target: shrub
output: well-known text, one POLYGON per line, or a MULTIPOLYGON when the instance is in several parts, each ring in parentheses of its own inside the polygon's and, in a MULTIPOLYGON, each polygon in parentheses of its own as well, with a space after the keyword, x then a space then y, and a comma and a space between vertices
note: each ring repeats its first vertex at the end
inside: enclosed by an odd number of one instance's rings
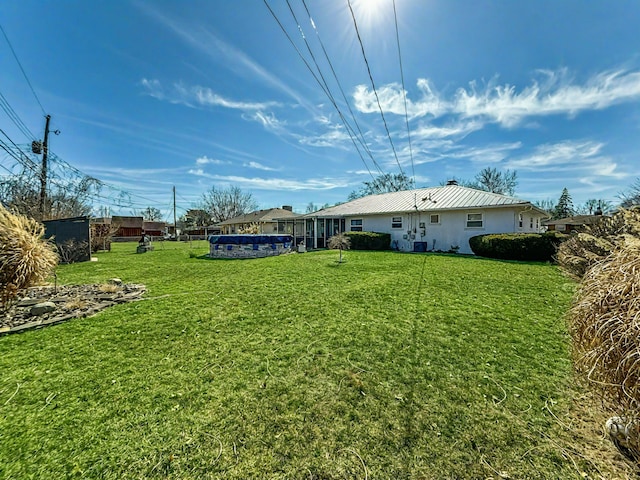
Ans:
POLYGON ((356 250, 389 250, 391 243, 391 235, 387 233, 367 232, 345 232, 345 234, 349 239, 351 243, 351 249, 356 250))
POLYGON ((119 227, 119 225, 99 223, 95 223, 90 225, 90 231, 91 253, 95 253, 101 250, 106 251, 111 251, 111 243, 113 238, 119 227))
POLYGON ((45 280, 53 271, 58 262, 58 258, 53 244, 43 240, 44 226, 40 223, 24 216, 11 213, 0 204, 0 302, 3 306, 15 298, 21 290, 37 284, 45 280))
POLYGON ((640 238, 640 209, 636 208, 628 210, 621 210, 610 217, 604 217, 598 223, 584 227, 583 231, 574 235, 559 247, 557 257, 558 263, 564 272, 576 279, 580 280, 591 266, 611 255, 616 248, 620 247, 630 239, 640 238))
POLYGON ((84 241, 79 242, 74 239, 70 239, 57 246, 60 262, 68 264, 76 262, 86 258, 88 254, 88 250, 89 246, 88 242, 84 241))
POLYGON ((469 243, 472 250, 476 255, 490 258, 509 260, 530 261, 552 261, 556 253, 559 244, 567 238, 566 235, 553 232, 540 234, 533 233, 529 234, 491 234, 475 236, 469 239, 469 243))

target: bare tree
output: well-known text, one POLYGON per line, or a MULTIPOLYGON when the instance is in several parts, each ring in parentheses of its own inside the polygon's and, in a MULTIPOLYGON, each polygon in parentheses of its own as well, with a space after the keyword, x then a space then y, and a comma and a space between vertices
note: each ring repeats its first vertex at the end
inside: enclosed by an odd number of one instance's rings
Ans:
POLYGON ((550 217, 552 215, 555 210, 556 206, 556 202, 554 200, 550 199, 544 199, 546 200, 542 200, 535 202, 535 205, 549 213, 550 217))
POLYGON ((143 210, 137 211, 132 211, 133 216, 142 216, 145 221, 160 221, 163 217, 162 212, 158 208, 149 206, 143 210))
POLYGON ((99 180, 86 176, 61 182, 51 183, 48 194, 45 198, 43 215, 40 210, 40 181, 26 170, 20 174, 3 177, 0 181, 0 201, 6 208, 11 209, 23 215, 40 220, 45 220, 89 215, 92 211, 91 198, 100 191, 101 185, 99 180))
POLYGON ((353 200, 370 195, 413 189, 415 185, 413 180, 404 173, 394 174, 385 173, 385 174, 380 175, 371 181, 365 181, 360 189, 352 192, 348 195, 348 200, 353 200))
POLYGON ((517 184, 517 172, 508 169, 504 171, 500 171, 495 168, 487 167, 482 170, 476 175, 475 180, 479 189, 490 192, 505 195, 514 196, 517 184))
POLYGON ((258 205, 251 193, 245 193, 238 187, 232 186, 226 189, 217 189, 213 185, 211 189, 203 194, 199 208, 206 211, 214 222, 218 223, 244 214, 257 209, 258 205))
POLYGON ((599 214, 606 214, 611 212, 613 208, 612 203, 606 200, 602 199, 588 199, 584 204, 577 206, 576 211, 580 214, 590 215, 599 214))
POLYGON ((622 200, 621 205, 624 208, 628 208, 633 206, 640 205, 640 178, 638 178, 631 186, 629 190, 620 194, 620 199, 622 200))

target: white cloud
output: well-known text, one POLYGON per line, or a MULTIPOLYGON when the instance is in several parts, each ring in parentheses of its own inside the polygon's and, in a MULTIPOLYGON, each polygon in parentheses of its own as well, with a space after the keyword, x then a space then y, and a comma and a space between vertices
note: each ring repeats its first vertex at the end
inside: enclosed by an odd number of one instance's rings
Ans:
MULTIPOLYGON (((556 71, 538 71, 542 78, 538 80, 533 79, 530 85, 519 91, 511 84, 496 85, 494 80, 483 88, 479 88, 476 82, 472 81, 467 89, 461 87, 450 99, 436 91, 428 79, 418 79, 417 85, 422 95, 415 103, 407 98, 407 113, 412 117, 455 115, 461 118, 474 118, 496 123, 508 128, 519 126, 524 121, 533 117, 553 115, 563 115, 574 116, 583 111, 604 109, 619 104, 640 99, 640 72, 632 72, 620 70, 602 72, 593 76, 582 84, 576 84, 569 77, 565 69, 556 71)), ((403 92, 398 84, 388 84, 378 89, 378 99, 384 112, 399 115, 405 115, 403 92)), ((353 96, 356 108, 363 113, 378 113, 379 109, 375 93, 364 85, 358 85, 355 89, 353 96)), ((447 131, 439 132, 435 129, 434 134, 443 134, 447 131)))
POLYGON ((243 165, 244 167, 256 169, 266 171, 277 171, 278 169, 266 166, 254 161, 249 161, 251 162, 245 163, 243 165))
POLYGON ((144 78, 140 81, 140 85, 145 89, 147 95, 148 95, 159 100, 164 100, 165 98, 164 91, 161 84, 159 80, 155 79, 150 79, 144 78))
POLYGON ((165 26, 187 44, 210 58, 218 68, 224 68, 252 79, 261 81, 287 94, 312 114, 317 114, 315 107, 307 102, 305 97, 284 83, 279 76, 271 73, 241 50, 223 40, 211 29, 197 25, 190 24, 175 18, 167 16, 158 9, 147 3, 138 3, 137 6, 146 14, 165 26))
POLYGON ((139 82, 146 94, 160 100, 165 100, 172 103, 183 104, 189 106, 197 105, 207 107, 218 107, 249 112, 280 106, 279 102, 251 102, 231 100, 216 93, 209 88, 198 86, 185 87, 183 84, 173 84, 170 90, 165 89, 159 80, 155 79, 151 80, 144 78, 139 82))
POLYGON ((579 162, 593 157, 599 154, 603 147, 602 143, 587 141, 578 142, 574 141, 566 141, 553 144, 545 144, 537 147, 532 154, 516 159, 511 160, 507 162, 508 168, 519 168, 527 170, 551 170, 563 168, 567 165, 574 165, 579 162))
POLYGON ((335 147, 345 149, 347 143, 351 145, 350 137, 344 130, 336 126, 325 133, 314 136, 299 136, 298 140, 300 144, 317 147, 335 147))
POLYGON ((220 165, 230 163, 217 159, 213 159, 206 157, 208 156, 203 156, 196 159, 196 164, 199 165, 204 165, 209 164, 220 165))
POLYGON ((256 177, 252 178, 231 175, 227 176, 207 174, 202 169, 193 169, 188 172, 193 175, 211 179, 223 183, 227 183, 240 186, 242 188, 247 188, 278 191, 323 190, 329 190, 349 186, 348 182, 340 180, 322 179, 295 180, 275 178, 260 178, 256 177))
POLYGON ((461 138, 474 131, 481 129, 483 126, 481 122, 475 121, 452 123, 442 127, 431 124, 420 124, 411 134, 412 139, 439 139, 451 137, 461 138))
POLYGON ((551 144, 540 145, 529 155, 507 161, 506 166, 510 168, 540 172, 571 172, 575 175, 579 175, 583 183, 596 183, 598 178, 606 177, 621 179, 630 175, 618 170, 618 165, 613 159, 602 152, 605 144, 586 140, 584 141, 568 141, 551 144))
POLYGON ((272 113, 267 114, 261 111, 257 111, 250 114, 245 115, 244 118, 250 120, 261 123, 264 128, 268 130, 275 131, 280 131, 286 124, 286 122, 282 122, 272 113))
POLYGON ((248 111, 262 110, 276 106, 280 106, 278 102, 249 102, 233 101, 225 98, 218 94, 214 93, 211 89, 199 86, 194 86, 187 90, 185 93, 187 97, 191 96, 196 100, 198 104, 206 106, 218 106, 226 108, 248 111))
POLYGON ((523 144, 520 142, 514 142, 512 143, 487 145, 482 147, 467 147, 448 152, 446 156, 454 158, 467 158, 476 163, 497 163, 502 161, 509 157, 512 152, 521 148, 523 144))
MULTIPOLYGON (((404 95, 406 94, 399 84, 394 83, 380 87, 377 91, 377 95, 365 85, 356 85, 353 95, 355 106, 361 113, 378 113, 381 107, 384 112, 389 112, 398 115, 405 115, 405 99, 404 95)), ((416 102, 412 102, 407 95, 406 102, 406 113, 412 118, 430 115, 438 117, 446 113, 451 108, 447 101, 444 100, 427 79, 418 79, 417 85, 422 94, 422 98, 416 102)))

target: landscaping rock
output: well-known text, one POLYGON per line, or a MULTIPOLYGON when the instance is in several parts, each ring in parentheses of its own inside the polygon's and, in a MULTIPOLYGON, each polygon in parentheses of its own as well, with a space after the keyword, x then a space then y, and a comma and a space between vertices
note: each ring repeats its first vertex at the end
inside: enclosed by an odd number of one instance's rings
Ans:
POLYGON ((124 284, 120 279, 111 279, 108 284, 73 285, 55 287, 50 285, 46 286, 32 287, 24 292, 24 296, 4 309, 0 309, 0 335, 22 331, 32 328, 39 328, 63 322, 75 318, 91 316, 105 309, 118 304, 139 300, 146 290, 145 285, 135 284, 124 284), (119 280, 120 284, 116 285, 112 280, 119 280))
POLYGON ((122 285, 123 281, 119 278, 113 278, 109 280, 109 283, 113 285, 118 285, 116 286, 122 285))
POLYGON ((56 310, 56 304, 50 301, 39 303, 34 305, 30 308, 29 313, 32 316, 38 316, 50 313, 56 310))

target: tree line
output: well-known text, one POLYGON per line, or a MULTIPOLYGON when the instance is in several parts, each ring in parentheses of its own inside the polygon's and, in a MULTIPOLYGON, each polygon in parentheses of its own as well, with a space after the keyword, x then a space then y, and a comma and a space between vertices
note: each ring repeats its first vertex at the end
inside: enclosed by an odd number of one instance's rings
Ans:
MULTIPOLYGON (((93 211, 92 200, 100 193, 101 181, 88 177, 51 184, 43 204, 40 197, 40 183, 38 178, 25 171, 19 174, 0 178, 0 203, 8 209, 38 220, 43 220, 91 215, 93 211)), ((252 194, 234 186, 223 188, 213 186, 178 220, 178 227, 184 229, 206 227, 248 213, 258 208, 258 204, 252 194)), ((610 200, 592 198, 575 207, 568 189, 564 188, 557 200, 547 199, 534 203, 540 208, 548 212, 552 219, 564 218, 579 214, 608 214, 616 207, 610 200)), ((481 170, 471 179, 454 179, 458 185, 499 194, 513 196, 518 185, 517 172, 488 167, 481 170)), ((348 195, 347 202, 366 196, 413 189, 416 183, 404 173, 394 174, 386 173, 363 182, 361 186, 348 195)), ((619 195, 621 208, 640 205, 640 177, 624 192, 619 195)), ((132 215, 141 216, 148 221, 161 221, 164 215, 158 208, 150 206, 144 209, 131 211, 132 215)), ((332 205, 326 204, 320 206, 310 202, 305 209, 307 214, 332 205)), ((108 216, 107 209, 100 209, 99 216, 108 216)), ((444 180, 441 185, 448 183, 444 180)))

